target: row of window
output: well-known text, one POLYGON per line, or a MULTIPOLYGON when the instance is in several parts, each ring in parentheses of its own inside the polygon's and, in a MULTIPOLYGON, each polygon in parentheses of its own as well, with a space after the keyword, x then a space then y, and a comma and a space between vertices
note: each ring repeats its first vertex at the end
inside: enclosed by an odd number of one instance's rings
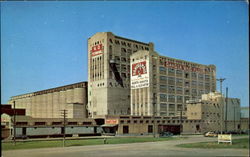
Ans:
MULTIPOLYGON (((183 88, 181 87, 176 87, 172 85, 166 86, 168 85, 160 85, 160 91, 166 91, 168 88, 168 92, 173 92, 173 94, 176 90, 177 92, 178 93, 182 93, 183 92, 183 88)), ((192 94, 193 93, 197 93, 197 89, 191 89, 192 94)), ((199 94, 204 94, 204 90, 199 90, 199 94)), ((189 93, 190 89, 185 89, 185 91, 184 89, 185 93, 189 93)))
MULTIPOLYGON (((135 123, 133 124, 139 123, 143 124, 144 123, 181 123, 179 122, 184 123, 194 123, 199 122, 197 123, 203 122, 207 122, 204 120, 120 120, 120 124, 124 124, 127 123, 125 124, 135 123)), ((210 121, 213 122, 217 122, 215 121, 210 121)), ((218 121, 219 123, 219 120, 218 121)))
POLYGON ((109 39, 109 41, 111 44, 115 43, 116 45, 120 45, 131 48, 132 47, 136 49, 148 50, 150 49, 146 46, 144 46, 136 44, 132 43, 134 44, 120 40, 117 40, 117 39, 113 41, 112 39, 109 39))
MULTIPOLYGON (((181 75, 185 74, 185 77, 188 78, 190 77, 190 72, 186 72, 182 70, 178 70, 178 69, 176 70, 172 68, 159 67, 160 72, 164 73, 168 72, 168 74, 172 74, 181 75)), ((207 81, 208 80, 210 79, 210 75, 206 75, 198 73, 192 72, 191 73, 191 77, 193 78, 197 78, 197 75, 199 79, 204 79, 204 77, 207 81)))
MULTIPOLYGON (((77 124, 82 125, 92 125, 92 122, 80 122, 82 123, 75 122, 66 122, 66 125, 79 125, 77 124)), ((28 125, 28 122, 16 122, 16 125, 28 125)), ((46 122, 35 122, 34 125, 46 125, 46 122)), ((61 125, 64 123, 62 122, 52 122, 51 125, 61 125)))
MULTIPOLYGON (((161 75, 160 78, 159 76, 160 81, 168 81, 170 84, 170 82, 174 83, 175 80, 177 84, 182 84, 183 83, 183 79, 179 78, 169 77, 161 75)), ((199 81, 199 82, 194 80, 192 81, 191 82, 192 85, 196 85, 199 84, 199 86, 203 86, 204 82, 199 81)), ((185 85, 188 86, 190 85, 190 81, 189 80, 185 80, 185 85)), ((209 86, 211 84, 209 83, 205 83, 205 86, 209 86)))

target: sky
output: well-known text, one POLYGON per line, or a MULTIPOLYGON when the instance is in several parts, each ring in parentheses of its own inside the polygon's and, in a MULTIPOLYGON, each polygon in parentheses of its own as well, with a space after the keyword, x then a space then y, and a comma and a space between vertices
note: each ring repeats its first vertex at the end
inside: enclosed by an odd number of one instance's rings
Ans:
MULTIPOLYGON (((81 1, 65 2, 67 1, 55 2, 29 2, 1 2, 1 103, 6 104, 11 96, 23 94, 56 87, 83 81, 87 81, 87 39, 98 32, 112 32, 116 35, 148 43, 153 41, 156 51, 161 55, 203 64, 212 64, 216 65, 217 71, 217 78, 227 78, 223 83, 223 92, 224 94, 227 86, 229 90, 229 97, 240 98, 242 106, 249 106, 249 53, 248 4, 243 1, 239 2, 233 1, 206 1, 194 2, 160 1, 156 2, 148 1, 127 2, 121 1, 97 1, 93 2, 81 1)), ((217 83, 217 88, 219 91, 219 83, 217 83)))

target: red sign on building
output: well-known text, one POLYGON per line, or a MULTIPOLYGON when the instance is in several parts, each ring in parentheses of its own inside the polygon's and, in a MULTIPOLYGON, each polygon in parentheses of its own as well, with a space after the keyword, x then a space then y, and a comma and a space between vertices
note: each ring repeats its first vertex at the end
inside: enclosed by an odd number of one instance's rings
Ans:
POLYGON ((143 74, 147 74, 146 61, 141 61, 143 62, 136 63, 132 65, 132 76, 141 76, 143 74))
POLYGON ((97 55, 102 54, 103 47, 102 44, 98 44, 100 45, 96 45, 92 47, 90 51, 92 56, 96 56, 97 55))
POLYGON ((118 124, 118 120, 116 119, 106 119, 105 124, 118 124))

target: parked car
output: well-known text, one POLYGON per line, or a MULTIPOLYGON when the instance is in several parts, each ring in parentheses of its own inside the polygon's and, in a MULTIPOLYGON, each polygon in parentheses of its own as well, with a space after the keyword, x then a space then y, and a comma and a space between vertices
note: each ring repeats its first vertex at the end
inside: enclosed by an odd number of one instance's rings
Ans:
POLYGON ((169 137, 173 136, 173 133, 169 132, 162 132, 161 134, 160 132, 160 137, 169 137))
POLYGON ((217 137, 219 135, 217 133, 213 132, 208 132, 203 135, 206 137, 217 137))

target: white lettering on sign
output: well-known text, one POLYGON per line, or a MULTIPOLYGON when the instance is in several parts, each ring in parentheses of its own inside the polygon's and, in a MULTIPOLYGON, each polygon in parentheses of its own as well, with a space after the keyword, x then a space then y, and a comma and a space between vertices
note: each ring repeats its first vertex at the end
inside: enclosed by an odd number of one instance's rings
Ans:
POLYGON ((135 89, 140 88, 149 87, 149 64, 148 60, 138 60, 138 61, 131 63, 131 73, 132 71, 131 80, 131 89, 135 89))

